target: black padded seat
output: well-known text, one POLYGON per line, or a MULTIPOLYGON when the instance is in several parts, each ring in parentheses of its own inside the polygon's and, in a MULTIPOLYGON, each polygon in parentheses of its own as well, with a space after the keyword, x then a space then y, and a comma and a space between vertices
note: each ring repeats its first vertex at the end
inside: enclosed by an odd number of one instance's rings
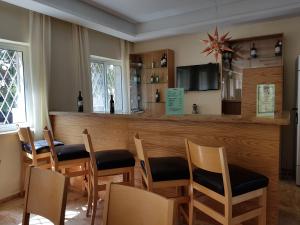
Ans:
MULTIPOLYGON (((46 140, 36 140, 38 141, 34 141, 34 144, 36 151, 37 154, 46 153, 50 151, 48 144, 46 140)), ((31 145, 26 143, 22 143, 22 149, 26 152, 32 154, 32 149, 31 145)), ((54 141, 54 146, 60 146, 64 145, 64 143, 59 141, 54 141)))
POLYGON ((97 169, 100 170, 112 169, 128 167, 134 167, 135 165, 135 160, 133 154, 129 151, 125 149, 119 149, 115 150, 109 150, 99 151, 95 152, 95 156, 97 165, 97 169))
MULTIPOLYGON (((268 178, 263 175, 251 171, 234 165, 229 165, 230 183, 231 181, 232 196, 236 196, 244 194, 258 189, 263 188, 268 186, 268 178)), ((222 174, 211 172, 198 168, 193 171, 193 180, 198 183, 224 196, 224 188, 223 183, 222 174)))
POLYGON ((74 144, 70 145, 64 145, 55 147, 55 150, 57 155, 58 161, 72 160, 76 159, 87 158, 89 157, 89 153, 86 151, 85 146, 84 144, 74 144))
MULTIPOLYGON (((162 181, 177 180, 184 179, 189 179, 190 177, 189 172, 188 163, 184 158, 178 157, 159 157, 155 158, 149 158, 149 161, 153 182, 162 181)), ((145 166, 143 161, 141 161, 141 165, 144 171, 145 171, 145 166)))

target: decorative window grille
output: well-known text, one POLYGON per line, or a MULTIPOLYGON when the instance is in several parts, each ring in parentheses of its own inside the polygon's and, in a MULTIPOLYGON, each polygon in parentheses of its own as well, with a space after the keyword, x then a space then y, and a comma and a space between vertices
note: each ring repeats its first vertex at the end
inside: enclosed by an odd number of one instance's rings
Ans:
POLYGON ((122 68, 120 64, 112 61, 108 61, 92 60, 91 65, 91 78, 92 84, 93 106, 93 112, 109 112, 110 108, 109 104, 110 102, 110 96, 113 95, 115 106, 115 112, 123 112, 123 105, 122 82, 122 68))
POLYGON ((23 52, 11 49, 8 49, 0 47, 0 126, 11 124, 22 123, 26 122, 25 96, 24 93, 24 74, 23 59, 23 52))

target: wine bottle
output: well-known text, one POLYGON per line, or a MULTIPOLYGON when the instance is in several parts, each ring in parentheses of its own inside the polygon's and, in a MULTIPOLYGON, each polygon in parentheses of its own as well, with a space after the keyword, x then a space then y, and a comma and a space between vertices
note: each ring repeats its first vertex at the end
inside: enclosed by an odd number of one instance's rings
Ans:
POLYGON ((110 100, 110 113, 113 114, 115 113, 114 102, 113 95, 110 95, 111 99, 110 100))
POLYGON ((160 66, 163 67, 164 65, 164 54, 163 54, 160 60, 160 66))
POLYGON ((157 103, 160 102, 160 94, 158 90, 157 88, 155 96, 155 100, 157 103))
POLYGON ((150 78, 150 83, 154 83, 154 76, 152 74, 150 78))
POLYGON ((78 112, 83 112, 83 98, 81 94, 81 91, 79 91, 79 96, 78 94, 77 102, 78 112))
POLYGON ((167 54, 165 52, 164 57, 164 67, 167 67, 167 54))
POLYGON ((159 83, 159 75, 156 75, 155 78, 155 83, 159 83))
POLYGON ((275 56, 281 56, 282 54, 282 41, 278 40, 275 46, 275 56))
POLYGON ((250 56, 253 58, 257 58, 257 48, 256 50, 255 45, 254 42, 250 51, 250 56))

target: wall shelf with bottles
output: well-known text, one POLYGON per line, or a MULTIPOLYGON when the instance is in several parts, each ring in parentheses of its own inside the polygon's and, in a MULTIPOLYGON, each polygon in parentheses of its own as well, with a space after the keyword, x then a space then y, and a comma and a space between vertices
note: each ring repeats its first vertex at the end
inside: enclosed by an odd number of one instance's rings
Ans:
POLYGON ((174 87, 174 51, 167 49, 162 49, 162 50, 140 53, 130 54, 130 80, 135 82, 131 82, 132 86, 130 88, 130 93, 131 111, 143 111, 148 112, 154 114, 165 114, 165 101, 164 103, 166 89, 174 87), (154 103, 161 103, 159 104, 152 104, 154 103))
POLYGON ((248 87, 243 86, 243 74, 245 69, 260 68, 283 66, 283 35, 281 32, 280 34, 276 34, 252 37, 232 40, 228 42, 228 46, 232 48, 235 53, 233 54, 229 52, 223 54, 222 61, 222 114, 241 114, 242 100, 243 89, 248 87))

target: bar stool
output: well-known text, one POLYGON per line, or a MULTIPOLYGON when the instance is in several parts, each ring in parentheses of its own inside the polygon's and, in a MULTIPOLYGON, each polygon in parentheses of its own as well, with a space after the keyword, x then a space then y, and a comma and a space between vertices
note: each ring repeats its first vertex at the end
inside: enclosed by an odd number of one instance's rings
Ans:
MULTIPOLYGON (((148 158, 148 154, 143 148, 142 139, 140 139, 138 134, 134 135, 134 140, 137 152, 137 156, 141 167, 142 180, 146 186, 148 191, 153 191, 154 189, 171 188, 182 189, 180 195, 174 198, 175 202, 178 206, 178 207, 183 204, 188 204, 189 200, 187 193, 184 193, 184 188, 188 189, 189 183, 190 175, 187 161, 181 157, 164 157, 148 158)), ((181 206, 179 209, 181 213, 182 213, 186 220, 188 220, 188 216, 185 212, 181 206)))
POLYGON ((74 144, 59 146, 58 145, 55 148, 52 133, 46 126, 44 129, 44 136, 50 148, 51 158, 51 164, 52 170, 59 172, 67 176, 71 177, 84 176, 83 181, 86 189, 88 189, 87 184, 87 179, 86 175, 88 175, 88 171, 89 153, 85 149, 84 144, 74 144), (70 171, 70 169, 80 167, 80 171, 70 171))
POLYGON ((90 175, 88 193, 88 206, 86 215, 88 216, 93 202, 91 225, 94 224, 97 206, 98 192, 107 189, 103 183, 102 185, 98 183, 99 178, 108 176, 119 175, 123 174, 123 183, 126 183, 132 186, 134 185, 134 172, 135 160, 133 156, 129 151, 124 149, 110 150, 103 150, 95 152, 92 144, 91 137, 86 128, 83 132, 83 138, 85 145, 86 149, 89 153, 90 157, 90 175))
MULTIPOLYGON (((22 156, 21 177, 21 190, 24 190, 24 186, 25 174, 26 169, 29 165, 33 165, 35 167, 44 168, 46 169, 51 168, 50 159, 50 152, 49 147, 46 141, 47 140, 40 140, 34 141, 33 135, 32 132, 29 127, 19 127, 18 129, 18 133, 19 139, 21 143, 22 149, 22 156)), ((59 146, 63 145, 63 143, 58 141, 54 141, 54 146, 59 146)))
POLYGON ((190 198, 189 225, 192 225, 193 221, 193 209, 194 207, 211 217, 220 223, 226 225, 231 225, 240 224, 250 219, 258 217, 258 225, 266 225, 266 191, 268 184, 268 178, 264 176, 237 166, 229 165, 228 167, 226 153, 223 147, 208 147, 200 146, 186 139, 185 141, 190 173, 194 175, 191 177, 190 198), (224 206, 224 215, 193 197, 193 191, 196 190, 220 203, 224 206), (259 199, 259 206, 253 210, 234 216, 233 217, 232 210, 234 205, 251 200, 257 198, 259 199))

